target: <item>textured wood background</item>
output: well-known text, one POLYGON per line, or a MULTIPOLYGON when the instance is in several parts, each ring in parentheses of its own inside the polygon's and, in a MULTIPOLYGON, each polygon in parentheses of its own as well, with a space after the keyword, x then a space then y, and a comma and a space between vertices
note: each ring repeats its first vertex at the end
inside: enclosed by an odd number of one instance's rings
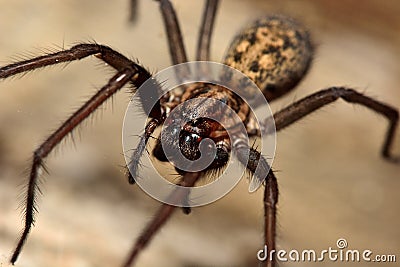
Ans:
MULTIPOLYGON (((323 249, 334 247, 338 238, 346 238, 351 249, 370 249, 375 253, 399 255, 400 245, 399 212, 400 166, 389 164, 378 157, 387 123, 384 119, 365 109, 339 101, 279 134, 274 168, 277 172, 280 185, 279 224, 279 247, 285 249, 323 249)), ((115 266, 121 263, 134 241, 159 204, 133 185, 129 186, 119 166, 124 164, 121 147, 121 125, 128 98, 127 93, 121 93, 75 134, 75 148, 69 139, 46 161, 51 175, 44 175, 37 223, 16 266, 115 266)), ((308 26, 318 47, 313 67, 296 91, 271 106, 277 110, 304 96, 331 85, 348 85, 400 108, 400 4, 397 0, 288 1, 246 1, 232 0, 221 2, 212 48, 212 60, 219 61, 233 36, 243 25, 264 14, 281 12, 296 17, 308 26)), ((0 266, 8 266, 7 260, 21 229, 21 195, 31 154, 41 141, 113 74, 93 57, 65 67, 53 67, 0 83, 0 266)), ((133 26, 128 24, 128 1, 57 1, 0 1, 0 60, 2 65, 26 52, 38 55, 43 49, 70 46, 78 42, 94 40, 138 59, 154 72, 170 65, 166 42, 157 4, 152 1, 140 1, 138 23, 133 26)), ((189 217, 178 212, 140 257, 137 266, 250 266, 255 264, 256 252, 262 245, 262 192, 247 194, 247 180, 243 180, 231 193, 212 205, 195 209, 189 217)), ((179 1, 175 2, 189 54, 193 57, 202 1, 179 1)), ((400 154, 400 133, 396 137, 395 153, 400 154)), ((378 264, 357 263, 353 266, 374 266, 378 264)), ((332 266, 327 260, 314 266, 332 266)), ((303 266, 286 263, 281 266, 303 266)), ((151 175, 147 169, 144 175, 151 175)))

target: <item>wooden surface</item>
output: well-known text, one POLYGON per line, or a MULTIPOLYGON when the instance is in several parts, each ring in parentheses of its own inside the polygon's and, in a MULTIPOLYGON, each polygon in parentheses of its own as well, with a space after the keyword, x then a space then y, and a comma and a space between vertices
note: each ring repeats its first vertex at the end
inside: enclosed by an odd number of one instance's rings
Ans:
MULTIPOLYGON (((320 250, 335 246, 337 238, 346 238, 351 249, 371 249, 374 253, 399 255, 400 246, 399 213, 400 166, 387 163, 381 159, 379 153, 387 123, 383 118, 363 108, 339 101, 279 134, 274 165, 280 185, 278 247, 285 249, 311 249, 320 250)), ((133 185, 128 185, 120 165, 124 164, 121 145, 121 131, 123 116, 128 100, 127 93, 120 93, 74 134, 75 143, 68 139, 46 160, 51 175, 44 175, 37 222, 16 266, 115 266, 121 263, 136 238, 159 204, 133 185)), ((400 5, 398 1, 356 0, 334 1, 246 1, 233 0, 221 2, 212 47, 212 59, 219 62, 233 36, 243 25, 264 14, 280 12, 296 17, 308 26, 318 48, 312 69, 306 78, 293 93, 273 104, 272 109, 277 110, 306 95, 332 85, 346 85, 400 108, 400 5)), ((69 64, 66 68, 52 67, 0 83, 0 266, 5 266, 22 226, 20 203, 31 153, 65 118, 109 78, 113 72, 93 58, 69 64)), ((37 55, 49 48, 68 47, 78 42, 96 40, 138 60, 154 72, 170 65, 166 42, 157 4, 152 1, 141 1, 137 25, 128 25, 127 1, 71 1, 8 1, 0 0, 0 61, 2 66, 27 52, 37 55)), ((247 191, 247 180, 243 180, 231 193, 216 203, 194 210, 189 217, 178 212, 140 257, 137 266, 251 266, 262 243, 262 190, 250 195, 247 191)), ((177 1, 176 8, 181 20, 189 55, 193 58, 202 1, 177 1)), ((397 132, 394 152, 400 154, 400 134, 397 132)), ((332 262, 324 261, 314 266, 331 266, 332 262)), ((374 266, 379 264, 354 263, 353 266, 374 266)), ((285 263, 280 266, 301 266, 305 264, 285 263)), ((387 263, 378 266, 397 266, 387 263)), ((143 175, 151 175, 148 169, 143 175)))

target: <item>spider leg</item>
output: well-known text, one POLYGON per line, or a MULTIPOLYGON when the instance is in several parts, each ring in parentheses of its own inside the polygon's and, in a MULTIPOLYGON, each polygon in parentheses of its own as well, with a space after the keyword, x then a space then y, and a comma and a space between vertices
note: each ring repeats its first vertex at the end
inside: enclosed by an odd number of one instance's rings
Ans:
POLYGON ((131 157, 131 160, 129 164, 127 173, 128 177, 128 180, 130 184, 134 184, 138 176, 138 172, 140 164, 140 159, 144 152, 146 148, 147 143, 154 130, 162 123, 157 119, 152 118, 147 124, 145 128, 144 134, 140 137, 139 143, 137 147, 134 151, 131 157))
POLYGON ((118 71, 120 71, 131 65, 136 64, 121 54, 106 46, 93 43, 88 43, 86 44, 78 44, 67 50, 64 50, 57 52, 40 56, 34 58, 16 62, 0 68, 0 78, 6 78, 17 74, 34 70, 40 68, 61 63, 64 63, 82 59, 91 55, 94 55, 113 67, 118 71))
POLYGON ((264 241, 267 248, 268 257, 264 263, 269 267, 274 267, 276 264, 275 254, 270 251, 276 251, 276 213, 279 193, 277 180, 272 170, 263 156, 258 151, 253 148, 250 148, 246 143, 236 139, 234 146, 236 155, 240 162, 245 165, 248 170, 254 175, 259 176, 258 179, 262 179, 265 181, 264 198, 263 202, 264 204, 264 241), (258 166, 261 169, 257 169, 258 166))
MULTIPOLYGON (((264 216, 265 220, 264 231, 264 239, 268 249, 267 252, 276 251, 276 245, 275 241, 276 237, 276 210, 277 210, 276 206, 278 201, 278 197, 279 193, 277 180, 272 170, 270 170, 267 177, 265 186, 263 204, 264 202, 264 216)), ((268 255, 266 262, 266 266, 272 267, 276 265, 275 254, 272 254, 272 259, 268 255)))
POLYGON ((31 227, 35 220, 34 217, 36 210, 35 204, 38 187, 38 182, 37 184, 39 170, 43 167, 43 161, 54 148, 58 144, 70 133, 85 119, 91 114, 103 103, 127 83, 132 80, 139 79, 141 73, 138 68, 129 67, 124 70, 120 71, 110 79, 108 83, 104 86, 79 109, 71 116, 51 135, 34 151, 32 163, 27 190, 25 214, 25 223, 23 232, 15 249, 10 261, 14 264, 20 253, 30 231, 31 227))
POLYGON ((164 22, 164 24, 168 39, 168 44, 170 52, 171 57, 173 64, 178 64, 183 63, 188 61, 187 58, 182 35, 176 13, 170 1, 168 0, 158 0, 160 3, 160 8, 164 22))
POLYGON ((210 43, 213 31, 215 18, 219 3, 219 0, 207 0, 203 13, 202 19, 201 26, 198 39, 197 48, 196 60, 201 61, 210 61, 210 43))
POLYGON ((130 10, 129 17, 129 22, 134 23, 136 22, 138 15, 138 0, 130 0, 129 7, 129 12, 130 10))
MULTIPOLYGON (((137 239, 128 257, 122 266, 127 267, 131 266, 136 259, 140 251, 144 249, 148 245, 151 240, 160 229, 168 220, 176 209, 176 206, 172 206, 167 204, 163 204, 157 212, 153 219, 147 226, 142 233, 137 239)), ((202 176, 202 172, 190 173, 188 172, 183 175, 182 181, 178 184, 181 186, 188 187, 193 187, 196 181, 202 176)), ((180 190, 180 188, 176 188, 170 197, 178 200, 182 200, 188 197, 187 196, 188 190, 180 190)))
MULTIPOLYGON (((332 88, 325 89, 310 95, 294 103, 280 111, 274 114, 273 118, 275 121, 276 132, 294 123, 309 114, 318 109, 335 101, 340 98, 346 101, 346 102, 359 104, 368 108, 386 117, 389 121, 389 126, 381 152, 382 156, 387 159, 396 162, 400 161, 400 157, 395 157, 391 154, 391 150, 399 118, 399 113, 397 109, 357 92, 353 89, 342 87, 330 87, 332 88)), ((269 127, 271 118, 267 118, 261 125, 263 130, 267 133, 272 129, 269 127)))
MULTIPOLYGON (((0 68, 0 79, 4 79, 12 76, 48 66, 55 65, 61 63, 66 63, 81 59, 93 55, 102 60, 118 71, 122 71, 127 68, 135 69, 138 74, 138 76, 131 80, 132 84, 137 88, 151 77, 150 73, 145 69, 136 63, 130 60, 121 54, 106 46, 93 43, 82 43, 74 46, 70 49, 48 54, 17 62, 1 67, 0 68)), ((155 86, 149 86, 147 90, 140 90, 138 94, 145 112, 151 117, 160 117, 161 115, 159 101, 154 106, 154 108, 147 105, 149 99, 157 99, 161 95, 159 85, 155 86)))

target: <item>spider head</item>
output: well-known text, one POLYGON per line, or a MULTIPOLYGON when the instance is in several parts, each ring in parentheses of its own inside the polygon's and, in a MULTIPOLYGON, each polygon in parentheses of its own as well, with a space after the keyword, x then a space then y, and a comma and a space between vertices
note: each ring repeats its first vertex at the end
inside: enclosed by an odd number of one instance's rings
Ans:
MULTIPOLYGON (((165 136, 164 142, 158 140, 152 154, 159 160, 165 162, 169 161, 176 166, 179 164, 174 164, 177 159, 172 155, 167 158, 165 151, 173 151, 174 148, 179 148, 179 152, 187 159, 190 161, 194 161, 203 156, 209 157, 214 155, 214 159, 207 169, 214 169, 222 167, 226 164, 229 159, 229 144, 226 140, 226 135, 221 133, 225 132, 219 123, 211 119, 205 118, 200 118, 191 120, 181 127, 175 123, 169 125, 165 127, 162 134, 165 136)), ((179 171, 179 168, 175 168, 179 171)))

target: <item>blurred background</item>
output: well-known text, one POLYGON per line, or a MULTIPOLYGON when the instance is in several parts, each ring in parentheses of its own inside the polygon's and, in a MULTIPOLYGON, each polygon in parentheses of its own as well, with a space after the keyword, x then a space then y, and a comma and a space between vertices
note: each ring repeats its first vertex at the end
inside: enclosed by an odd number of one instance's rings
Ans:
MULTIPOLYGON (((317 251, 336 246, 336 239, 346 238, 349 249, 370 250, 377 254, 395 254, 400 258, 400 218, 399 211, 400 167, 380 159, 380 151, 388 121, 368 110, 339 101, 278 134, 277 149, 273 167, 278 177, 280 189, 278 220, 278 249, 313 249, 317 251)), ((75 144, 69 138, 46 160, 50 175, 44 174, 37 221, 16 266, 115 266, 121 264, 139 233, 153 216, 159 204, 135 186, 128 185, 124 175, 121 136, 122 119, 130 96, 123 91, 105 105, 75 133, 75 144)), ((239 29, 256 18, 272 12, 288 14, 302 21, 310 30, 317 48, 313 67, 298 89, 271 105, 275 111, 306 95, 332 85, 347 85, 400 109, 400 2, 393 0, 340 1, 316 0, 247 1, 230 0, 221 2, 212 43, 212 60, 220 61, 230 41, 239 29)), ((81 104, 108 80, 114 72, 92 57, 65 67, 52 67, 0 82, 0 266, 8 266, 8 260, 22 227, 22 198, 32 151, 81 104)), ((66 1, 0 1, 0 64, 4 65, 18 59, 92 40, 112 47, 126 55, 136 59, 153 72, 171 65, 157 2, 148 0, 139 1, 137 24, 128 24, 128 0, 66 1)), ((137 266, 256 266, 256 252, 262 248, 263 217, 262 190, 249 195, 247 180, 243 178, 239 185, 225 197, 210 205, 194 209, 190 217, 177 212, 138 259, 137 266)), ((175 5, 182 27, 189 55, 193 58, 203 1, 175 0, 175 5)), ((394 152, 400 154, 400 133, 396 133, 394 152)), ((375 266, 379 263, 348 263, 355 266, 375 266)), ((304 263, 284 263, 280 266, 303 266, 304 263)), ((330 261, 313 264, 317 266, 333 266, 330 261)), ((155 175, 146 167, 142 176, 155 175)), ((381 263, 380 266, 397 266, 393 263, 381 263)))

